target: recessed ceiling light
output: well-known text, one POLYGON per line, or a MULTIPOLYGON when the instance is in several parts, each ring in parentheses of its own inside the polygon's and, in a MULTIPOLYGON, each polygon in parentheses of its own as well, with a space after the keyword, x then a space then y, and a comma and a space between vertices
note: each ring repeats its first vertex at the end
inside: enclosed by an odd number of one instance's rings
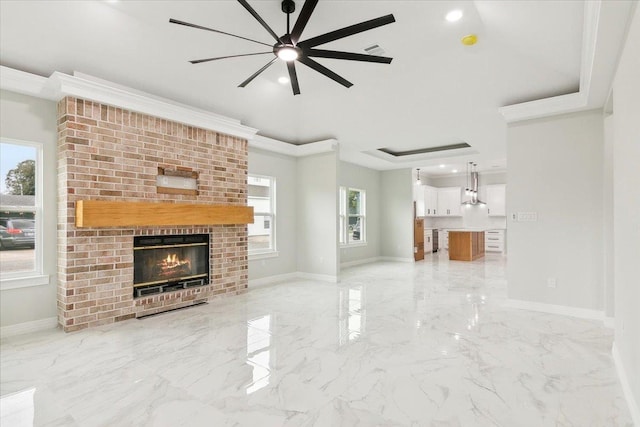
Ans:
POLYGON ((448 12, 445 18, 449 22, 455 22, 461 19, 463 15, 462 11, 458 9, 448 12))
POLYGON ((452 170, 452 173, 457 173, 458 171, 459 170, 456 169, 452 170))
POLYGON ((282 76, 283 77, 279 77, 278 80, 279 83, 285 85, 283 84, 288 84, 290 82, 289 78, 282 76))
POLYGON ((439 166, 440 168, 444 168, 445 166, 445 164, 440 164, 439 166))

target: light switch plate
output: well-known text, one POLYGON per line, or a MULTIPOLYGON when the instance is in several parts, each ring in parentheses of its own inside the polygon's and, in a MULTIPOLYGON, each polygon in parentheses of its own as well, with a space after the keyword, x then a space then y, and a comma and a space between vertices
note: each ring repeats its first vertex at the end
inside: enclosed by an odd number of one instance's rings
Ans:
POLYGON ((517 215, 517 221, 524 222, 536 222, 537 220, 537 212, 518 212, 517 215))

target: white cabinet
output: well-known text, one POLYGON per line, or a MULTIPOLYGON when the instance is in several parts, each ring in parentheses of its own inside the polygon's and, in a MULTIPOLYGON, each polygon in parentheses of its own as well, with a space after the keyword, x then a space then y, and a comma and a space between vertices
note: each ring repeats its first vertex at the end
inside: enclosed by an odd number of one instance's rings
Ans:
POLYGON ((486 200, 484 200, 487 205, 487 212, 489 216, 506 216, 506 184, 498 184, 496 185, 487 185, 485 189, 486 195, 486 200))
POLYGON ((425 217, 425 204, 424 197, 425 193, 423 187, 425 186, 418 184, 414 184, 413 189, 413 195, 414 201, 416 205, 416 217, 425 217))
POLYGON ((425 216, 437 216, 438 200, 438 189, 430 186, 424 186, 424 202, 425 216))
POLYGON ((424 234, 424 254, 433 252, 433 234, 432 229, 426 229, 425 227, 424 234))
POLYGON ((461 187, 448 187, 446 188, 437 188, 437 216, 461 216, 461 187))
POLYGON ((431 186, 415 184, 413 188, 413 199, 416 205, 416 217, 423 217, 427 216, 431 217, 435 216, 439 216, 437 213, 439 209, 438 204, 440 189, 431 186))
POLYGON ((505 230, 501 229, 494 230, 485 230, 485 252, 505 252, 505 230))

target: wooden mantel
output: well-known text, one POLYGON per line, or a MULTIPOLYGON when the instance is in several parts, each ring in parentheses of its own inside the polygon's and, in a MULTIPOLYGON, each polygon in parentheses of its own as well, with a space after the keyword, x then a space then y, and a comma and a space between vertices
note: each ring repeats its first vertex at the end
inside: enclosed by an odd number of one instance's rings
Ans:
POLYGON ((253 207, 245 206, 212 205, 196 204, 110 201, 94 200, 81 200, 76 202, 76 214, 75 223, 78 228, 97 227, 150 226, 183 226, 233 224, 244 224, 253 223, 253 207))

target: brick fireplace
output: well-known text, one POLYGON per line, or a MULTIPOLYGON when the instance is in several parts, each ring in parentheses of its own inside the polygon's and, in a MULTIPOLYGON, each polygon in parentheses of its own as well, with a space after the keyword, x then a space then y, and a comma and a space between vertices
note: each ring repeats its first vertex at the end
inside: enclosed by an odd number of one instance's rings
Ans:
POLYGON ((58 320, 65 331, 73 331, 191 305, 195 303, 246 291, 248 274, 246 225, 149 226, 82 228, 76 227, 75 209, 77 200, 92 200, 246 206, 247 154, 247 140, 78 98, 66 97, 58 103, 58 320), (137 298, 133 297, 133 240, 138 235, 209 234, 209 284, 202 286, 137 298), (198 172, 198 195, 157 193, 156 181, 159 168, 198 172))

